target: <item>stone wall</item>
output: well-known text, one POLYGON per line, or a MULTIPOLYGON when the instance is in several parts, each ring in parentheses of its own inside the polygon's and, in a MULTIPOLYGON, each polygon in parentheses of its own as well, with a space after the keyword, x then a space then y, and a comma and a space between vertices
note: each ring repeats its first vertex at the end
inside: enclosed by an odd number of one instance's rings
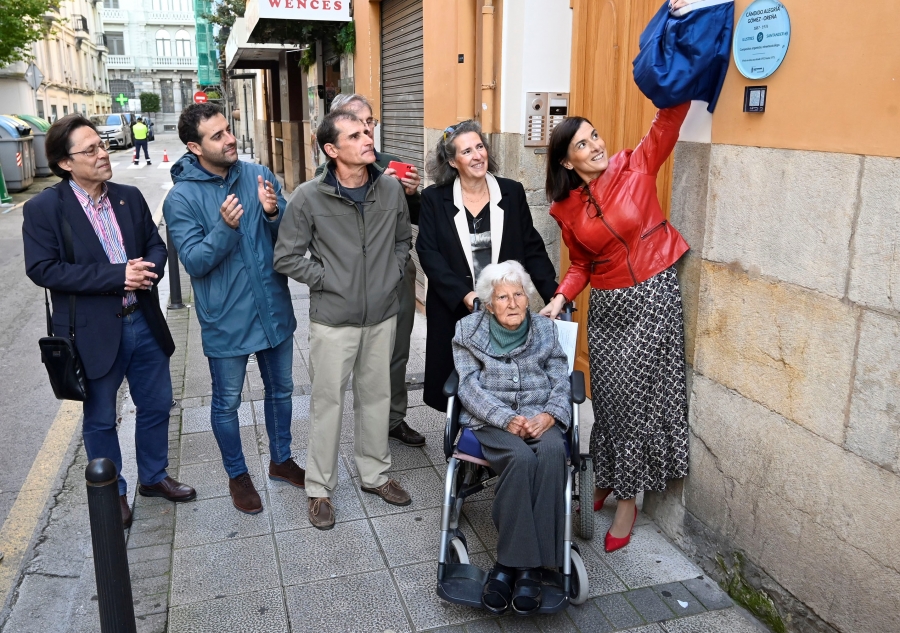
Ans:
POLYGON ((680 142, 676 149, 672 220, 693 247, 679 265, 685 309, 691 439, 691 471, 686 481, 673 483, 665 494, 648 494, 644 506, 661 527, 714 575, 723 573, 714 558, 739 552, 746 557, 749 581, 772 596, 790 631, 897 632, 900 609, 900 343, 900 159, 680 142))

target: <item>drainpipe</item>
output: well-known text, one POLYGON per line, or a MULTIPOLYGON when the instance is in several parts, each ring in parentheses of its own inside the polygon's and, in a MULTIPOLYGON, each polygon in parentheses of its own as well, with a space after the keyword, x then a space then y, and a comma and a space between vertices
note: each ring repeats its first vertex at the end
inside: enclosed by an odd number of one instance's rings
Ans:
POLYGON ((496 87, 496 81, 494 77, 494 11, 493 0, 483 0, 481 15, 482 22, 481 26, 482 38, 481 63, 481 125, 485 133, 493 133, 494 105, 494 91, 496 87))

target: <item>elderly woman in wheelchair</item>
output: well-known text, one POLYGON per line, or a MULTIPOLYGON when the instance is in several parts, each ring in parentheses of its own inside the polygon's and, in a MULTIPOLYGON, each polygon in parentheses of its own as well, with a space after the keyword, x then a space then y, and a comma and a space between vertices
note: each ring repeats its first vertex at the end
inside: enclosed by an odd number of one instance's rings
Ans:
POLYGON ((517 261, 488 265, 480 276, 475 290, 484 308, 458 322, 452 345, 456 370, 445 390, 452 396, 448 408, 448 431, 445 447, 449 460, 438 590, 440 596, 456 603, 477 605, 499 615, 511 607, 518 615, 553 612, 586 598, 587 580, 582 561, 571 543, 572 464, 568 456, 573 436, 577 439, 577 421, 573 417, 573 401, 583 401, 583 375, 579 394, 573 394, 566 355, 560 345, 554 321, 529 311, 529 297, 536 294, 529 275, 517 261), (454 563, 467 557, 459 546, 458 513, 464 499, 480 482, 496 479, 492 517, 499 534, 496 565, 485 577, 479 569, 454 563), (456 450, 451 449, 459 425, 465 429, 456 450), (571 568, 574 561, 578 578, 572 579, 571 568), (458 472, 460 463, 466 464, 463 473, 458 472))

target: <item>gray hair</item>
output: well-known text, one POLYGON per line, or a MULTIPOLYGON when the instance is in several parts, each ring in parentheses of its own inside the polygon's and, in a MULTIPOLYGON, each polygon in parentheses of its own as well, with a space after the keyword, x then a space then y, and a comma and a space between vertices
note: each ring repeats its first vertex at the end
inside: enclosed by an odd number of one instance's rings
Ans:
POLYGON ((471 132, 478 134, 486 150, 488 159, 488 170, 491 174, 498 172, 499 168, 491 152, 489 144, 483 133, 479 124, 473 120, 466 120, 456 125, 446 128, 436 147, 429 155, 425 166, 427 175, 439 186, 445 185, 454 181, 458 174, 457 169, 451 166, 449 161, 455 158, 457 152, 454 142, 460 135, 471 132))
POLYGON ((509 260, 504 262, 489 265, 484 268, 478 278, 475 289, 476 294, 483 306, 492 305, 493 292, 495 287, 500 284, 508 284, 519 285, 523 288, 530 303, 531 299, 538 294, 529 274, 519 262, 514 260, 509 260))
POLYGON ((330 107, 331 111, 343 109, 357 109, 354 106, 354 102, 358 103, 368 108, 371 112, 375 112, 371 104, 365 96, 357 93, 345 94, 342 93, 335 96, 330 107))

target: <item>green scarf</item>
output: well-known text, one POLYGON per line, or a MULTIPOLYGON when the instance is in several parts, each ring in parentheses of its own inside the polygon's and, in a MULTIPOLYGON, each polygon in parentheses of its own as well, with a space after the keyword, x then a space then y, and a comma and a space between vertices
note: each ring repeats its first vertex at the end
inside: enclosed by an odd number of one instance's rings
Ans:
POLYGON ((501 325, 497 320, 495 316, 491 315, 489 324, 491 345, 496 354, 507 354, 524 344, 526 341, 530 325, 530 313, 526 313, 526 319, 514 330, 510 330, 501 325))

